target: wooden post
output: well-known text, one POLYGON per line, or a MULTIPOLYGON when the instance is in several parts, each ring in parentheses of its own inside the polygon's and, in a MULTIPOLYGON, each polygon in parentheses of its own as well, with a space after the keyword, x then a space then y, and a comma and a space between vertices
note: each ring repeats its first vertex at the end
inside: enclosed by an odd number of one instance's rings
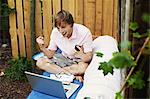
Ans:
POLYGON ((102 23, 103 25, 102 20, 102 9, 103 11, 102 6, 103 8, 102 3, 103 0, 96 0, 96 14, 95 27, 95 35, 98 36, 98 35, 102 35, 102 23))
POLYGON ((108 35, 112 36, 112 32, 113 22, 113 2, 114 4, 113 0, 103 0, 103 24, 102 29, 103 27, 102 34, 103 35, 108 35))
POLYGON ((129 40, 129 28, 130 14, 130 3, 131 1, 130 0, 126 0, 126 5, 125 18, 125 33, 124 40, 129 40))
POLYGON ((75 22, 82 24, 83 24, 83 23, 84 11, 83 13, 84 7, 83 9, 84 5, 83 3, 85 2, 82 0, 76 0, 75 5, 76 5, 75 10, 75 22))
POLYGON ((41 36, 43 35, 42 28, 42 14, 41 9, 42 11, 41 2, 40 0, 36 0, 35 3, 36 1, 35 12, 35 29, 36 37, 41 36))
POLYGON ((45 45, 48 46, 50 40, 50 36, 52 28, 52 7, 51 0, 43 0, 43 33, 44 37, 45 45))
POLYGON ((84 0, 84 23, 91 31, 94 36, 95 33, 95 5, 96 1, 94 0, 84 0))
POLYGON ((56 15, 61 9, 61 0, 52 0, 53 10, 53 17, 52 15, 53 19, 53 22, 52 20, 53 24, 53 28, 54 26, 54 22, 55 20, 54 19, 56 15))
MULTIPOLYGON (((18 52, 18 44, 17 35, 16 22, 16 17, 15 13, 11 13, 9 16, 9 27, 10 25, 9 31, 11 39, 11 44, 12 52, 12 56, 15 58, 17 58, 19 53, 18 52)), ((8 6, 11 8, 15 8, 15 5, 14 0, 8 0, 8 6)))
POLYGON ((23 17, 23 11, 22 4, 22 0, 16 0, 16 4, 17 14, 17 22, 18 28, 17 32, 19 37, 19 48, 20 56, 25 57, 26 57, 25 44, 24 30, 23 17))
POLYGON ((76 19, 75 14, 75 9, 76 11, 75 5, 76 7, 75 2, 75 0, 62 0, 62 9, 65 10, 69 11, 72 15, 74 18, 75 19, 76 19))
POLYGON ((114 0, 114 4, 113 8, 114 6, 113 13, 114 13, 113 17, 114 15, 113 20, 113 37, 117 40, 119 40, 118 36, 119 38, 119 10, 118 12, 119 9, 118 4, 118 0, 114 0))
MULTIPOLYGON (((31 44, 32 48, 31 46, 32 50, 32 54, 33 56, 36 52, 35 41, 35 0, 30 0, 30 10, 31 8, 30 13, 30 21, 31 35, 31 44)), ((33 65, 33 60, 32 63, 33 65)))
POLYGON ((30 23, 30 0, 24 0, 24 4, 23 2, 24 6, 24 18, 25 30, 26 44, 27 58, 30 59, 31 59, 32 55, 31 57, 31 36, 30 23))

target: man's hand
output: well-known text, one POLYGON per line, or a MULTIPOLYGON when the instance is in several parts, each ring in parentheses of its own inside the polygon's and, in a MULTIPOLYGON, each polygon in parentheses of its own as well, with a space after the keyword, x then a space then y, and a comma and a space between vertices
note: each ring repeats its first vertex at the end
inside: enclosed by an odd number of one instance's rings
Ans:
POLYGON ((83 46, 79 47, 81 46, 76 46, 76 50, 77 49, 80 51, 76 51, 74 55, 75 57, 80 59, 84 62, 90 62, 90 61, 92 57, 92 52, 90 52, 84 53, 84 49, 83 46))
POLYGON ((80 47, 81 46, 76 46, 79 51, 76 51, 74 55, 77 59, 78 58, 82 59, 82 58, 84 54, 83 47, 82 46, 80 47))
POLYGON ((36 41, 38 44, 40 48, 40 49, 44 48, 44 37, 40 36, 36 39, 36 41))

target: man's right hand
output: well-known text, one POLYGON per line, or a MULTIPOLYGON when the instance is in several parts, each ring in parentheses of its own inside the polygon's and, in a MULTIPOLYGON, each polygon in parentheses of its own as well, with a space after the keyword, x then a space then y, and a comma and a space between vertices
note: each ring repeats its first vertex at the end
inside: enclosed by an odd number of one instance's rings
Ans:
POLYGON ((40 48, 40 49, 44 48, 44 37, 40 36, 36 39, 36 41, 38 44, 40 48))
POLYGON ((44 45, 44 37, 40 36, 36 39, 36 41, 37 43, 43 45, 44 45))

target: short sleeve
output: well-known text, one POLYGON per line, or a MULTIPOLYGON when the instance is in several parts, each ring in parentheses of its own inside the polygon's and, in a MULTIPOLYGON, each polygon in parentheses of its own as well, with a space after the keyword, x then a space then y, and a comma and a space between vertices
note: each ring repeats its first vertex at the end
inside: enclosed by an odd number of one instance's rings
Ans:
POLYGON ((92 50, 92 35, 90 31, 91 30, 88 30, 86 35, 85 36, 83 45, 84 51, 85 53, 93 51, 92 50))
POLYGON ((55 27, 52 31, 51 35, 50 36, 50 40, 48 48, 50 50, 57 50, 57 45, 55 40, 57 33, 56 29, 55 27))

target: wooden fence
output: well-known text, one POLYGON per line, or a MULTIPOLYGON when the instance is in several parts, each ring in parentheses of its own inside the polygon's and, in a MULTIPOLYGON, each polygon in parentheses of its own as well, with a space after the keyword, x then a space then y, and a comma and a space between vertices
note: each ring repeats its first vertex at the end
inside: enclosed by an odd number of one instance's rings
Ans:
MULTIPOLYGON (((62 9, 67 10, 72 13, 73 16, 76 23, 80 23, 85 25, 86 26, 91 30, 92 34, 97 36, 100 35, 109 35, 114 37, 117 38, 118 32, 118 0, 35 0, 35 36, 44 35, 46 44, 48 45, 51 31, 54 26, 54 18, 57 12, 61 10, 62 9)), ((9 18, 10 30, 11 39, 12 51, 12 56, 16 58, 19 54, 26 57, 31 58, 31 30, 30 23, 31 25, 30 19, 31 5, 31 1, 33 0, 8 0, 8 6, 12 8, 16 8, 16 13, 14 13, 10 14, 9 18)))

